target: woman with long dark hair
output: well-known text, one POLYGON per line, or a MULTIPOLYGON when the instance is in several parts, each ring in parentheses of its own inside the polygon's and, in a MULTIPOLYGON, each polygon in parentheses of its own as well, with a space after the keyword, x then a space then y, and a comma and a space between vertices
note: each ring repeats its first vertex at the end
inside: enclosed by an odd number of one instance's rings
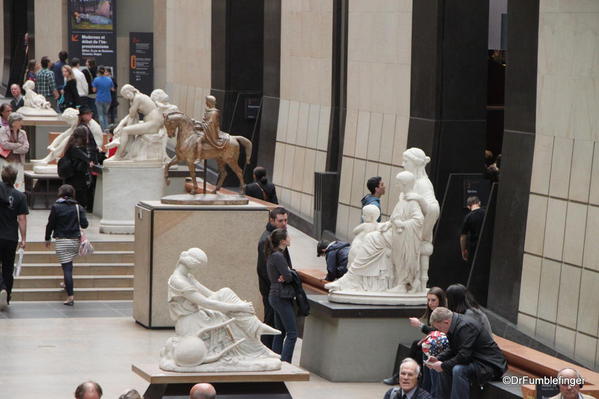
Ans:
POLYGON ((248 184, 245 188, 245 194, 251 197, 263 200, 271 203, 278 204, 278 199, 276 193, 276 189, 273 183, 269 183, 267 176, 267 172, 265 168, 258 165, 253 171, 254 182, 248 184))
POLYGON ((295 291, 289 283, 293 280, 292 273, 283 251, 290 245, 290 239, 286 230, 282 229, 274 229, 271 234, 269 241, 265 251, 267 258, 267 271, 269 279, 271 283, 268 300, 275 312, 275 328, 281 331, 285 331, 286 335, 283 343, 283 337, 279 335, 274 336, 272 350, 276 353, 281 355, 281 360, 291 363, 294 349, 297 338, 297 325, 293 301, 295 291))
POLYGON ((78 202, 82 207, 86 208, 89 200, 90 174, 91 159, 87 151, 87 129, 81 125, 74 130, 67 143, 63 157, 65 159, 60 161, 59 170, 63 173, 62 162, 66 162, 67 168, 66 174, 61 174, 64 179, 66 184, 73 186, 75 190, 78 202))
POLYGON ((447 298, 447 306, 451 311, 469 316, 479 322, 489 333, 492 337, 492 332, 489 320, 485 314, 480 310, 480 306, 472 295, 463 284, 453 284, 447 288, 446 292, 447 298))
POLYGON ((73 270, 73 258, 78 255, 79 251, 81 235, 81 229, 89 227, 84 208, 77 203, 73 186, 66 184, 59 187, 57 200, 51 209, 46 227, 45 238, 45 244, 48 249, 50 247, 51 237, 55 238, 55 246, 56 254, 63 270, 64 282, 64 287, 68 295, 64 304, 72 307, 74 303, 73 270))
MULTIPOLYGON (((423 315, 419 318, 413 317, 409 319, 410 325, 421 330, 422 333, 426 335, 435 330, 431 325, 430 320, 430 316, 433 310, 440 306, 447 306, 447 301, 445 292, 439 287, 431 287, 427 294, 427 307, 423 315)), ((396 385, 399 381, 399 367, 402 360, 402 355, 401 344, 397 350, 394 368, 392 376, 384 380, 383 382, 388 385, 396 385)), ((418 339, 411 344, 410 352, 407 357, 414 359, 422 366, 422 352, 418 339)))

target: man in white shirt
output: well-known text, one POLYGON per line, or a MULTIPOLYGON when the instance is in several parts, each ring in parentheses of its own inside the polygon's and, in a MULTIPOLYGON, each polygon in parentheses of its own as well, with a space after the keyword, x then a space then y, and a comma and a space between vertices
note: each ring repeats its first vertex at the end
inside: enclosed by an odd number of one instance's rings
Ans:
POLYGON ((77 82, 77 90, 80 97, 82 97, 83 104, 87 105, 88 102, 89 88, 87 80, 84 75, 79 68, 80 64, 80 59, 75 57, 70 60, 70 64, 77 82))

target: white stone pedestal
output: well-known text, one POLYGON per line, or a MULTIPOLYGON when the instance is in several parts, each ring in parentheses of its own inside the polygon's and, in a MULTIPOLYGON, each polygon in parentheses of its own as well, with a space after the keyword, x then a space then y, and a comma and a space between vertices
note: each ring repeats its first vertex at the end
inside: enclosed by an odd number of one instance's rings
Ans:
POLYGON ((135 230, 135 207, 141 200, 159 200, 164 194, 163 162, 157 161, 136 162, 132 161, 105 161, 103 165, 102 180, 101 191, 102 218, 100 222, 100 233, 133 234, 135 230))

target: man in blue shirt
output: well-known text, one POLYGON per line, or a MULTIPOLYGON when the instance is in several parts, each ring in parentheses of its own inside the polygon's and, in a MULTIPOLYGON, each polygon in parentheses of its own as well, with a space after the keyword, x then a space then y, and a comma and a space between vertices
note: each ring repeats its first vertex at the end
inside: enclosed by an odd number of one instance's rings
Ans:
POLYGON ((93 80, 92 85, 94 92, 96 92, 96 102, 95 100, 99 121, 103 131, 107 131, 108 121, 108 112, 112 101, 111 92, 115 89, 111 78, 105 75, 106 71, 105 67, 101 66, 98 69, 98 76, 93 80))
MULTIPOLYGON (((385 185, 380 176, 368 178, 367 187, 370 193, 362 198, 361 202, 362 208, 368 205, 372 204, 376 205, 380 210, 381 207, 380 197, 385 194, 385 185)), ((380 215, 376 222, 381 222, 381 217, 380 215)), ((381 212, 382 215, 382 209, 381 212)))

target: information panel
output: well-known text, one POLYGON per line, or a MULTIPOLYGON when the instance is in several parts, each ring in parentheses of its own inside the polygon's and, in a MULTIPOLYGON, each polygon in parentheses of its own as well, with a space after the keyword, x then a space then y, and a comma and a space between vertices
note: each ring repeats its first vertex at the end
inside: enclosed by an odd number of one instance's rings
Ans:
POLYGON ((102 65, 111 69, 114 77, 116 78, 116 0, 68 0, 69 24, 69 58, 77 57, 81 59, 82 67, 85 59, 94 58, 98 66, 102 65))
POLYGON ((153 33, 149 32, 130 32, 129 48, 130 52, 129 79, 129 83, 145 94, 150 95, 153 89, 153 33))

